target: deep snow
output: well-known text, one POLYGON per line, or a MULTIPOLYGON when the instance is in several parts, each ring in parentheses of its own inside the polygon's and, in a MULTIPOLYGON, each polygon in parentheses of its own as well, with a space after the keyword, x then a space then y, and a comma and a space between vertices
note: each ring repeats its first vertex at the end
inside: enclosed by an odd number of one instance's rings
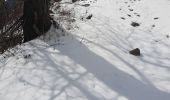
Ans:
MULTIPOLYGON (((170 31, 170 1, 168 0, 90 0, 86 0, 74 3, 75 4, 65 3, 68 0, 64 0, 61 4, 61 9, 66 9, 71 12, 71 16, 60 17, 58 14, 54 14, 55 21, 61 20, 60 25, 60 29, 56 29, 52 28, 46 35, 22 45, 17 48, 14 56, 3 58, 4 55, 0 55, 0 100, 170 100, 170 37, 169 39, 170 31), (135 48, 140 48, 141 50, 142 56, 137 57, 129 54, 129 51, 135 48), (130 24, 133 22, 139 23, 140 26, 134 27, 130 24), (80 6, 84 4, 90 4, 89 7, 80 6), (91 14, 93 15, 91 19, 85 19, 91 14), (69 19, 75 19, 75 22, 70 23, 69 19)), ((52 8, 55 12, 55 8, 57 4, 52 8)))

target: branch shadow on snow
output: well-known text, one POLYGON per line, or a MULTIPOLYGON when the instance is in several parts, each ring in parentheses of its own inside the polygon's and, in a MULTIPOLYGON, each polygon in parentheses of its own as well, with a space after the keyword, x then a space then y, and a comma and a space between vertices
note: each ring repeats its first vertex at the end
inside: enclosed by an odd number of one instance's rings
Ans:
MULTIPOLYGON (((155 66, 157 68, 164 68, 169 71, 170 69, 170 65, 169 61, 170 59, 169 55, 170 53, 166 51, 170 51, 170 47, 169 42, 168 43, 169 38, 165 38, 165 36, 161 36, 162 34, 160 33, 159 37, 153 32, 149 32, 141 29, 139 28, 129 28, 131 32, 127 34, 127 29, 123 27, 127 27, 126 25, 122 24, 113 26, 109 24, 108 25, 108 21, 103 21, 100 19, 95 18, 95 20, 97 24, 95 24, 91 22, 89 25, 99 32, 100 34, 105 36, 106 38, 104 39, 108 42, 112 41, 111 42, 110 44, 115 46, 117 48, 125 53, 128 53, 128 51, 133 49, 136 48, 140 48, 141 50, 142 56, 145 56, 143 57, 139 57, 140 63, 147 65, 151 66, 155 66), (130 39, 134 41, 129 41, 130 39), (123 30, 126 29, 126 32, 123 30), (102 26, 102 28, 100 27, 98 26, 102 26), (143 53, 144 50, 144 55, 143 53), (149 48, 148 46, 149 44, 149 48), (108 31, 105 31, 106 30, 108 31)), ((109 50, 103 46, 101 46, 92 41, 87 39, 86 41, 91 42, 94 44, 99 46, 107 51, 112 52, 112 50, 109 50)), ((113 22, 115 21, 116 23, 115 19, 113 22)), ((79 36, 78 38, 80 38, 79 36)))
MULTIPOLYGON (((39 91, 47 91, 47 100, 52 100, 61 99, 61 97, 65 99, 81 99, 86 98, 90 100, 104 100, 111 99, 117 100, 123 97, 129 100, 169 100, 170 98, 169 93, 164 92, 158 89, 137 69, 131 64, 117 54, 101 45, 93 43, 96 46, 109 52, 116 57, 123 63, 131 68, 142 78, 143 82, 137 79, 125 72, 117 68, 116 65, 112 64, 105 59, 98 55, 92 51, 85 45, 78 40, 79 37, 71 36, 67 36, 72 38, 69 39, 71 43, 63 46, 52 46, 56 52, 49 50, 49 48, 40 50, 38 46, 34 51, 37 57, 33 58, 32 57, 32 61, 35 66, 28 74, 33 74, 30 76, 35 78, 30 79, 26 77, 20 77, 21 82, 30 86, 35 87, 39 91), (37 76, 38 82, 33 81, 37 76), (74 91, 74 94, 70 93, 74 91), (58 57, 55 57, 56 54, 58 57), (59 56, 62 58, 58 58, 59 56)), ((35 96, 37 94, 35 91, 35 96)))
MULTIPOLYGON (((81 99, 85 98, 89 100, 118 100, 123 97, 129 100, 170 100, 170 94, 162 91, 158 89, 133 65, 113 51, 109 49, 104 46, 86 39, 88 41, 102 50, 109 52, 115 57, 117 58, 124 64, 135 71, 140 77, 143 80, 141 81, 137 79, 131 75, 117 68, 117 65, 112 64, 104 58, 92 51, 84 44, 78 40, 82 37, 68 35, 70 36, 66 36, 69 40, 69 44, 61 45, 54 45, 50 46, 51 43, 46 42, 48 48, 40 48, 45 45, 33 43, 34 50, 33 48, 32 52, 37 55, 32 57, 31 57, 28 62, 23 65, 16 73, 19 82, 23 83, 25 87, 19 92, 17 92, 18 97, 26 90, 32 89, 31 100, 38 100, 46 98, 45 100, 58 100, 62 99, 66 100, 77 99, 81 100, 81 99), (33 66, 27 67, 31 63, 33 63, 33 66)), ((123 47, 117 46, 120 49, 125 48, 121 45, 123 47)), ((149 63, 154 65, 153 63, 147 62, 149 63)))

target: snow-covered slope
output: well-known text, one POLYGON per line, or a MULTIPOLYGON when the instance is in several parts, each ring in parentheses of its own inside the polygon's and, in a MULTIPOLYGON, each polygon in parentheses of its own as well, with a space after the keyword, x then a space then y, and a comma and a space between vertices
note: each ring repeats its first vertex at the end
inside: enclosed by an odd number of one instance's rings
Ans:
MULTIPOLYGON (((54 16, 55 20, 61 20, 60 25, 61 23, 60 29, 56 29, 52 27, 50 31, 45 36, 22 45, 17 48, 14 56, 3 58, 4 54, 0 56, 0 100, 170 100, 170 37, 169 39, 170 31, 170 0, 82 0, 73 4, 65 3, 68 0, 63 0, 61 3, 61 9, 67 9, 67 11, 72 13, 61 13, 64 15, 70 14, 72 17, 62 17, 55 13, 54 16), (135 48, 140 48, 142 56, 137 57, 129 54, 129 51, 135 48), (137 23, 139 26, 133 26, 133 23, 137 23)), ((54 8, 58 5, 56 4, 54 8)))

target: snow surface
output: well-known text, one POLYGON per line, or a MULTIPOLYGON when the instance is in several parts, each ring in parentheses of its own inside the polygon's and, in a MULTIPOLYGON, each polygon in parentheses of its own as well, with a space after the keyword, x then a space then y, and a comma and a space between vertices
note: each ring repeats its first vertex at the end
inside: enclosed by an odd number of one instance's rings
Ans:
MULTIPOLYGON (((170 1, 168 0, 90 0, 83 0, 73 4, 65 3, 67 0, 61 2, 62 8, 67 10, 72 13, 72 17, 60 17, 58 14, 54 14, 55 20, 61 20, 61 25, 59 30, 52 27, 50 31, 44 36, 17 47, 16 51, 14 56, 4 58, 5 54, 0 56, 0 100, 170 100, 170 37, 169 39, 170 31, 170 1), (135 48, 140 48, 141 50, 142 56, 137 57, 129 54, 129 51, 135 48), (140 24, 140 26, 136 27, 131 26, 132 21, 140 24), (74 18, 75 22, 70 24, 67 20, 70 18, 74 18), (85 18, 92 14, 92 18, 90 20, 85 18), (89 7, 80 6, 84 4, 90 4, 89 7)), ((56 4, 54 8, 58 5, 56 4)))

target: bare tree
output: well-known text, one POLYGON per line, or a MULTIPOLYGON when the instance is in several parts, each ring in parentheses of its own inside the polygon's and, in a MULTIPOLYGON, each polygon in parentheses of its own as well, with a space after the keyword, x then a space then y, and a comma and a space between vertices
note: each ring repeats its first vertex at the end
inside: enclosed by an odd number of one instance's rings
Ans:
POLYGON ((24 34, 24 42, 26 42, 35 38, 39 36, 48 31, 51 25, 51 21, 49 13, 49 1, 51 0, 0 0, 0 53, 2 53, 6 51, 8 49, 15 46, 16 45, 22 43, 23 37, 24 34), (23 36, 22 33, 22 26, 23 28, 23 36), (24 8, 23 6, 24 4, 24 8))
POLYGON ((23 19, 23 30, 24 38, 24 42, 26 42, 35 38, 48 31, 51 25, 50 17, 49 12, 49 0, 25 0, 24 3, 24 9, 23 14, 24 12, 23 19))

